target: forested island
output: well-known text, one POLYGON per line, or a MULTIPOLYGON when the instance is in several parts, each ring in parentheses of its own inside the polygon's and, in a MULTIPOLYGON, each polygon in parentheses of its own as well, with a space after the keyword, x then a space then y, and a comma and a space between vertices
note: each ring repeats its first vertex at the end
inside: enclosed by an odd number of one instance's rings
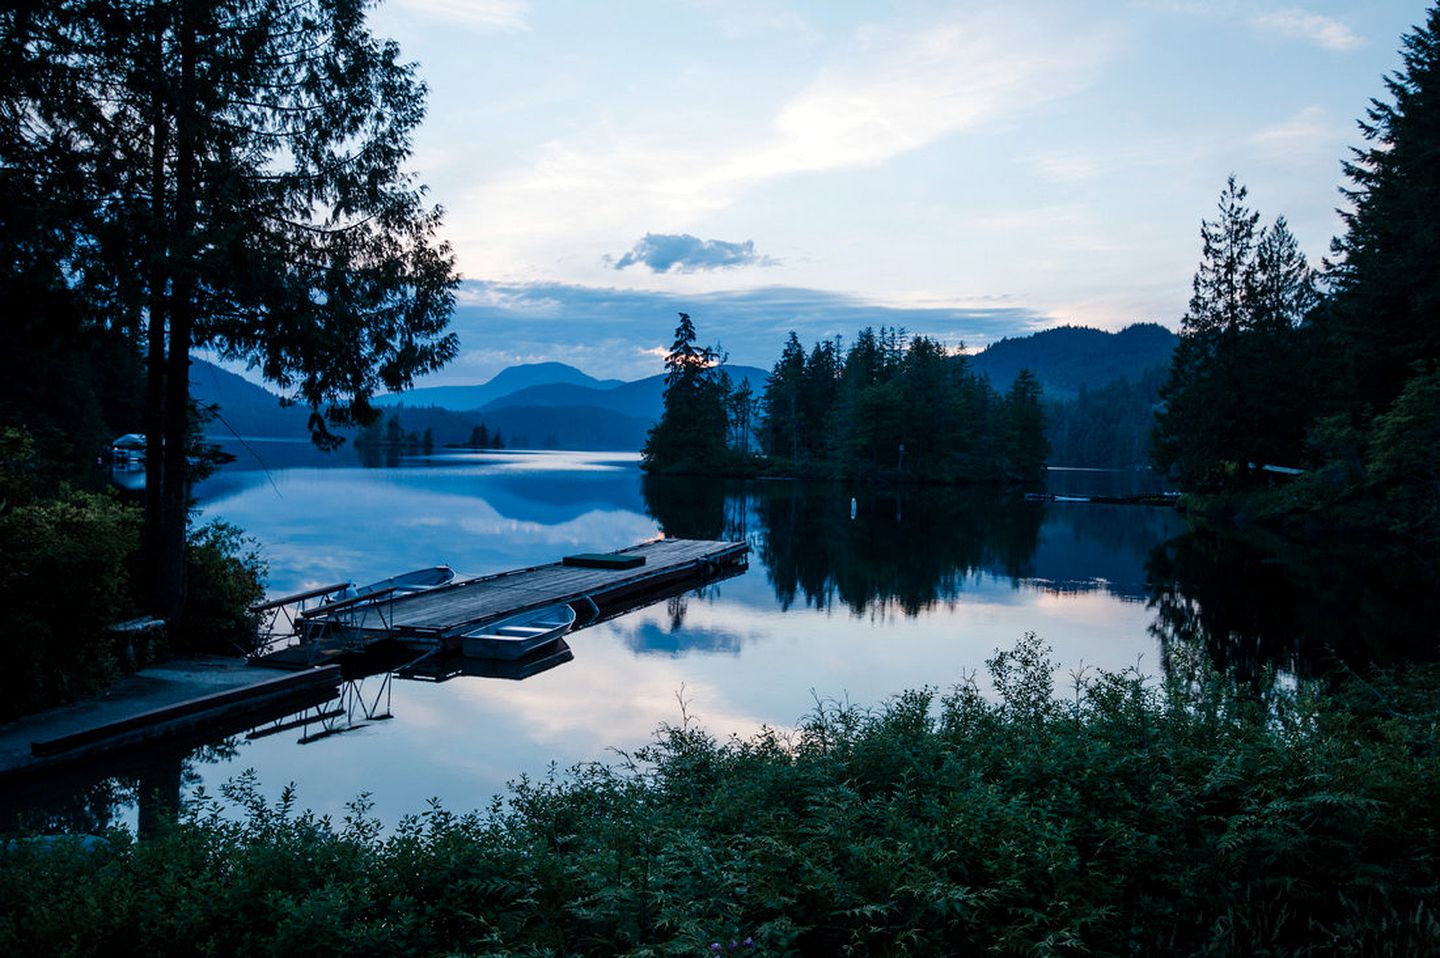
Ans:
POLYGON ((660 473, 800 475, 841 478, 896 479, 926 482, 1039 482, 1048 452, 1040 386, 1032 372, 1021 369, 1003 397, 969 369, 966 355, 925 336, 909 337, 895 328, 862 329, 847 350, 839 339, 817 342, 808 353, 792 332, 759 398, 747 385, 733 388, 714 348, 696 346, 697 331, 688 314, 682 313, 666 363, 667 372, 663 414, 647 438, 642 461, 646 469, 660 473), (766 456, 752 452, 756 437, 766 456))

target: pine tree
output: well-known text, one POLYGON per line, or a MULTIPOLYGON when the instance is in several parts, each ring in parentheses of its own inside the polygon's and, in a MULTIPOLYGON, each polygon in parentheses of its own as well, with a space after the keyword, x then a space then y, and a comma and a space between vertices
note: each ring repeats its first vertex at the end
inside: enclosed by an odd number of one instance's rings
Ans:
POLYGON ((1031 370, 1022 368, 1006 394, 1004 405, 1004 428, 1003 449, 1006 477, 1023 482, 1038 482, 1043 480, 1049 445, 1046 435, 1046 416, 1041 403, 1042 388, 1039 381, 1031 370))
POLYGON ((1218 202, 1219 216, 1215 221, 1201 221, 1202 260, 1192 280, 1192 295, 1187 312, 1182 319, 1182 334, 1207 340, 1218 334, 1235 333, 1249 325, 1249 294, 1256 286, 1256 225, 1260 216, 1245 205, 1249 191, 1231 174, 1218 202))
POLYGON ((801 425, 800 396, 805 364, 805 352, 795 332, 791 331, 781 354, 768 378, 762 400, 763 419, 762 432, 762 443, 767 455, 799 461, 801 452, 801 425))
POLYGON ((666 374, 662 416, 648 434, 642 454, 642 464, 645 469, 660 471, 701 472, 722 468, 727 459, 727 396, 715 370, 721 358, 717 348, 696 346, 696 329, 688 314, 680 312, 674 340, 665 361, 666 374))
POLYGON ((1247 191, 1231 175, 1220 197, 1217 220, 1201 222, 1202 258, 1194 278, 1192 297, 1182 323, 1182 336, 1173 356, 1170 379, 1163 388, 1151 453, 1160 469, 1173 472, 1182 488, 1189 490, 1242 488, 1258 480, 1254 467, 1266 463, 1293 463, 1298 458, 1306 419, 1292 385, 1302 364, 1298 327, 1317 301, 1312 274, 1283 217, 1257 235, 1258 214, 1246 206, 1247 191))

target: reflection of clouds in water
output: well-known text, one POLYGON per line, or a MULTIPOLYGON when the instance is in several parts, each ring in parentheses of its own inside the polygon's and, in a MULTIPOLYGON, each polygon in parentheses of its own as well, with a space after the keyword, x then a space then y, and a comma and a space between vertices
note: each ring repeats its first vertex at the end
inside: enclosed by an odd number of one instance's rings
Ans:
POLYGON ((369 553, 362 549, 340 549, 319 553, 301 544, 280 542, 273 545, 262 545, 261 552, 270 570, 268 593, 274 596, 303 591, 354 579, 355 569, 363 567, 371 561, 369 553))
MULTIPOLYGON (((647 659, 644 667, 636 667, 636 660, 613 642, 588 642, 573 662, 524 681, 457 679, 447 684, 458 689, 442 722, 452 727, 496 730, 518 725, 529 740, 550 752, 557 748, 599 756, 608 748, 631 748, 648 741, 662 724, 678 724, 682 718, 678 695, 683 695, 688 712, 715 736, 754 734, 765 722, 730 702, 723 688, 697 678, 667 659, 647 659)), ((451 748, 440 751, 448 763, 462 758, 451 748)), ((480 760, 472 751, 467 761, 480 760)), ((571 647, 583 641, 577 636, 571 647)))
POLYGON ((640 655, 657 655, 678 657, 690 654, 722 654, 736 656, 740 654, 744 638, 739 634, 723 630, 693 627, 675 630, 652 623, 646 623, 637 629, 629 630, 624 636, 625 645, 632 651, 640 655))
MULTIPOLYGON (((463 677, 440 683, 394 682, 394 721, 302 747, 283 735, 257 741, 230 767, 207 767, 202 776, 211 784, 254 764, 268 789, 299 781, 302 803, 334 814, 360 792, 374 792, 378 813, 389 823, 438 794, 452 810, 479 807, 519 774, 543 775, 548 764, 609 759, 611 748, 631 749, 650 741, 657 726, 681 721, 681 688, 691 715, 716 737, 751 734, 763 724, 789 728, 821 698, 875 706, 905 688, 953 685, 1030 629, 1054 646, 1062 689, 1066 670, 1085 662, 1118 669, 1141 662, 1153 672, 1156 666, 1149 611, 1102 588, 1060 594, 1039 580, 1127 582, 1161 523, 1144 513, 1067 511, 1053 525, 1039 506, 1012 507, 989 496, 946 491, 936 505, 918 494, 906 495, 906 522, 873 521, 860 536, 831 489, 787 484, 761 488, 742 504, 756 542, 790 546, 787 552, 755 552, 749 573, 686 594, 673 610, 664 601, 572 634, 573 661, 521 682, 463 677), (778 557, 798 589, 788 612, 781 609, 767 563, 778 557), (831 583, 825 609, 806 608, 803 584, 831 583), (836 582, 844 582, 861 609, 842 602, 836 582), (893 594, 898 588, 919 611, 911 615, 893 594), (920 546, 938 538, 942 548, 926 553, 920 546)), ((272 567, 272 595, 344 579, 367 581, 443 561, 466 573, 494 572, 548 562, 575 551, 608 551, 655 536, 632 461, 599 455, 460 453, 397 469, 287 469, 273 474, 280 494, 264 478, 212 510, 260 538, 272 567)), ((699 503, 721 516, 736 503, 722 492, 699 503)), ((680 513, 697 511, 693 496, 679 495, 672 507, 680 513)))
POLYGON ((561 553, 572 551, 610 551, 653 538, 658 533, 654 521, 636 511, 598 507, 553 524, 507 518, 483 499, 483 485, 467 493, 430 490, 414 481, 419 472, 373 471, 346 474, 338 471, 292 470, 279 476, 280 496, 267 484, 257 485, 224 500, 222 509, 209 512, 240 526, 260 541, 271 571, 268 589, 273 596, 344 579, 366 581, 442 562, 466 573, 483 573, 559 560, 561 553))
POLYGON ((590 454, 548 451, 525 451, 521 452, 475 452, 453 453, 424 457, 429 463, 464 464, 467 472, 484 474, 563 473, 616 473, 635 470, 640 458, 639 454, 615 453, 590 454))
POLYGON ((462 531, 476 535, 528 536, 534 542, 568 544, 605 539, 618 543, 612 548, 625 548, 655 537, 656 530, 652 520, 634 513, 614 511, 596 511, 587 513, 577 519, 553 525, 547 525, 509 519, 489 509, 489 515, 473 515, 460 519, 456 524, 462 531))

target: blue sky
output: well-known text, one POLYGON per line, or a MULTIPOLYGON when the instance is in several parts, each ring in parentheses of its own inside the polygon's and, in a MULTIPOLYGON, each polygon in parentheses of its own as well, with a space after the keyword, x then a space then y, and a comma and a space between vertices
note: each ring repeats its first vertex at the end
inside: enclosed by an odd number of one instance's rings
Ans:
POLYGON ((454 322, 463 355, 423 385, 482 381, 515 362, 565 360, 599 377, 637 378, 657 371, 679 309, 692 313, 706 342, 719 341, 736 361, 768 367, 792 327, 807 341, 888 322, 976 348, 1002 336, 1070 322, 1114 329, 1140 320, 1178 325, 1199 253, 1198 228, 1233 170, 1266 220, 1283 213, 1315 264, 1338 229, 1340 160, 1360 139, 1354 123, 1398 64, 1399 37, 1425 14, 1423 2, 1306 3, 1151 0, 1076 3, 986 2, 801 3, 703 0, 607 3, 510 0, 388 0, 371 14, 375 32, 396 38, 431 87, 429 117, 416 139, 413 166, 446 212, 445 230, 466 281, 454 322))

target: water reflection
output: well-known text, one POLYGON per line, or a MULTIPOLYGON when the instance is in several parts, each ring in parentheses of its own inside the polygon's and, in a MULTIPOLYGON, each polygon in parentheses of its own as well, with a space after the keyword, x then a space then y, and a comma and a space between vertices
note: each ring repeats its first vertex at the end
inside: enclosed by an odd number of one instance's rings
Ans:
MULTIPOLYGON (((1358 650, 1396 660, 1432 643, 1436 613, 1434 570, 1295 549, 1188 524, 1170 508, 1031 501, 1001 490, 942 488, 882 489, 826 483, 642 478, 632 456, 447 452, 367 462, 352 451, 326 458, 301 443, 258 446, 269 472, 241 457, 199 487, 204 510, 241 525, 265 544, 276 595, 342 579, 367 581, 441 561, 477 575, 543 563, 572 552, 612 550, 654 536, 748 540, 753 548, 750 572, 654 603, 606 610, 602 620, 572 636, 564 653, 520 682, 437 661, 425 681, 393 682, 395 721, 345 721, 351 732, 294 745, 301 733, 238 740, 229 757, 209 763, 185 757, 181 791, 202 780, 209 788, 251 766, 268 787, 295 781, 306 805, 336 815, 360 792, 372 792, 386 818, 413 811, 434 795, 456 809, 479 806, 517 774, 543 774, 549 763, 603 759, 611 747, 632 748, 676 714, 675 695, 682 686, 708 727, 720 736, 795 722, 816 692, 873 704, 904 688, 957 681, 1028 629, 1047 639, 1064 665, 1140 666, 1152 675, 1168 661, 1195 654, 1249 677, 1274 669, 1310 676, 1358 650)), ((57 816, 102 822, 108 802, 135 807, 142 774, 126 768, 114 782, 80 788, 55 807, 57 816)), ((1155 491, 1153 477, 1072 472, 1053 477, 1052 493, 1117 495, 1155 491)))
POLYGON ((1125 600, 1144 601, 1148 596, 1144 563, 1154 547, 1185 527, 1174 510, 1101 504, 1036 502, 1006 489, 931 487, 889 489, 800 482, 726 482, 647 476, 642 485, 647 509, 667 534, 698 538, 751 537, 782 610, 796 605, 823 610, 838 605, 856 614, 896 612, 912 617, 936 604, 953 602, 978 575, 1070 593, 1103 590, 1125 600))
POLYGON ((1147 561, 1151 608, 1156 615, 1150 629, 1160 643, 1162 660, 1199 653, 1216 669, 1253 684, 1275 670, 1306 678, 1322 676, 1337 665, 1353 669, 1435 657, 1435 623, 1440 615, 1440 585, 1429 567, 1376 549, 1338 544, 1332 548, 1302 547, 1263 533, 1199 525, 1154 547, 1147 561))
POLYGON ((783 609, 799 601, 821 610, 838 602, 854 613, 887 612, 896 607, 909 617, 960 594, 969 578, 983 573, 1017 582, 1035 575, 1034 555, 1045 506, 994 490, 958 490, 921 488, 884 494, 857 489, 857 495, 810 496, 799 490, 780 490, 761 498, 756 507, 763 528, 761 558, 783 609))
POLYGON ((202 745, 189 738, 118 758, 111 758, 86 767, 67 769, 41 778, 8 783, 0 797, 0 830, 53 834, 101 835, 115 826, 128 825, 147 835, 175 816, 184 797, 203 781, 203 767, 233 761, 242 743, 238 737, 230 736, 202 745))

